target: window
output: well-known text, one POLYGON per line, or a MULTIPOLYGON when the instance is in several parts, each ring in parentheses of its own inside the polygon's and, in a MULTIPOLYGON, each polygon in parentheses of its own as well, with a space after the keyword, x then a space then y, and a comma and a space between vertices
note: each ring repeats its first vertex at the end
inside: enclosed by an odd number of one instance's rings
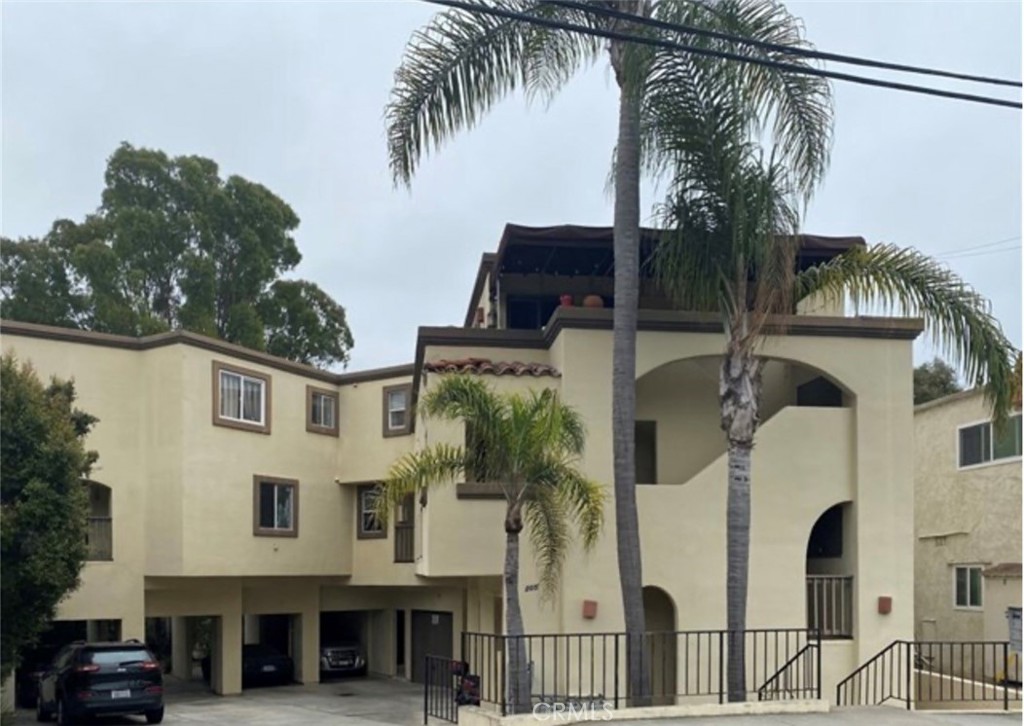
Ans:
POLYGON ((270 434, 270 377, 263 374, 213 361, 213 424, 218 425, 270 434))
POLYGON ((465 450, 467 458, 465 472, 466 481, 474 483, 488 483, 491 478, 488 474, 488 454, 484 438, 467 423, 465 431, 465 450))
POLYGON ((335 436, 339 434, 339 423, 338 419, 339 399, 338 392, 306 386, 306 431, 335 436))
POLYGON ((383 524, 376 515, 374 509, 378 493, 376 485, 358 486, 357 493, 357 514, 358 518, 357 529, 357 535, 359 539, 385 538, 386 534, 383 524))
POLYGON ((412 427, 412 419, 410 410, 411 394, 412 390, 411 383, 397 386, 390 386, 383 389, 384 402, 383 418, 383 433, 384 437, 402 435, 411 433, 412 427))
POLYGON ((954 605, 958 608, 982 608, 982 566, 956 566, 954 570, 954 605))
POLYGON ((991 422, 985 422, 959 428, 958 435, 959 467, 963 468, 1006 459, 1020 458, 1022 453, 1022 427, 1021 414, 1017 413, 1009 417, 1005 428, 1000 434, 996 433, 991 422))
POLYGON ((254 476, 254 535, 296 537, 298 533, 298 481, 264 476, 254 476))
POLYGON ((635 421, 635 470, 636 476, 635 480, 637 484, 657 484, 657 458, 656 454, 657 428, 655 421, 635 421))

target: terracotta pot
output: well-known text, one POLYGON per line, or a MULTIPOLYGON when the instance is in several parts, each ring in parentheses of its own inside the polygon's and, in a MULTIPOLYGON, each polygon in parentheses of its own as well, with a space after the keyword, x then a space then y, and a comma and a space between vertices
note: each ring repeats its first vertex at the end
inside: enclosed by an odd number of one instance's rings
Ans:
POLYGON ((560 305, 565 307, 569 307, 573 306, 573 299, 572 295, 566 294, 560 295, 560 305))
POLYGON ((589 308, 604 308, 604 301, 600 296, 596 295, 587 295, 583 301, 583 306, 589 308))

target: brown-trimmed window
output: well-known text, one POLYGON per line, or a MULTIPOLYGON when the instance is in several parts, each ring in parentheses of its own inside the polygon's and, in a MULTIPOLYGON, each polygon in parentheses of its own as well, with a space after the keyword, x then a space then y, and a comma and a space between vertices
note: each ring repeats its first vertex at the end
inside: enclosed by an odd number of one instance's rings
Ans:
POLYGON ((257 475, 253 477, 254 487, 254 511, 253 534, 259 536, 273 536, 294 537, 298 535, 298 480, 257 475))
POLYGON ((213 361, 213 423, 217 425, 270 434, 271 397, 271 380, 268 375, 216 361, 213 361))
POLYGON ((383 388, 383 433, 385 437, 410 434, 412 421, 411 406, 412 388, 411 383, 393 386, 388 386, 383 388))
POLYGON ((306 386, 306 431, 336 436, 339 432, 339 396, 337 392, 310 386, 306 386))
POLYGON ((366 485, 357 487, 357 538, 363 539, 386 538, 386 531, 383 524, 375 514, 375 505, 378 494, 377 485, 366 485))

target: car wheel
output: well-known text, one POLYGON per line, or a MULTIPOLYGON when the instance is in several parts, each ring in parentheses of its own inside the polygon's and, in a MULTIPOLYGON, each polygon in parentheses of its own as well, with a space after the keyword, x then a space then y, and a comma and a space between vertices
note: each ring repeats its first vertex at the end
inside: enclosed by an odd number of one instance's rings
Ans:
POLYGON ((164 715, 164 706, 157 709, 147 710, 145 713, 146 722, 149 724, 158 724, 162 722, 164 715))
POLYGON ((43 703, 42 696, 38 694, 36 701, 36 720, 39 722, 48 722, 51 717, 51 713, 44 707, 43 703))

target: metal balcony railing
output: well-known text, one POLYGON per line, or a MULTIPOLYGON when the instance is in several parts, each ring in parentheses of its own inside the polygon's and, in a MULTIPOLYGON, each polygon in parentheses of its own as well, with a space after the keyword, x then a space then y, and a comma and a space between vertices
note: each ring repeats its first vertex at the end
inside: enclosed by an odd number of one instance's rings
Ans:
POLYGON ((808 575, 806 578, 808 629, 820 632, 822 638, 853 638, 853 576, 827 575, 808 575))

